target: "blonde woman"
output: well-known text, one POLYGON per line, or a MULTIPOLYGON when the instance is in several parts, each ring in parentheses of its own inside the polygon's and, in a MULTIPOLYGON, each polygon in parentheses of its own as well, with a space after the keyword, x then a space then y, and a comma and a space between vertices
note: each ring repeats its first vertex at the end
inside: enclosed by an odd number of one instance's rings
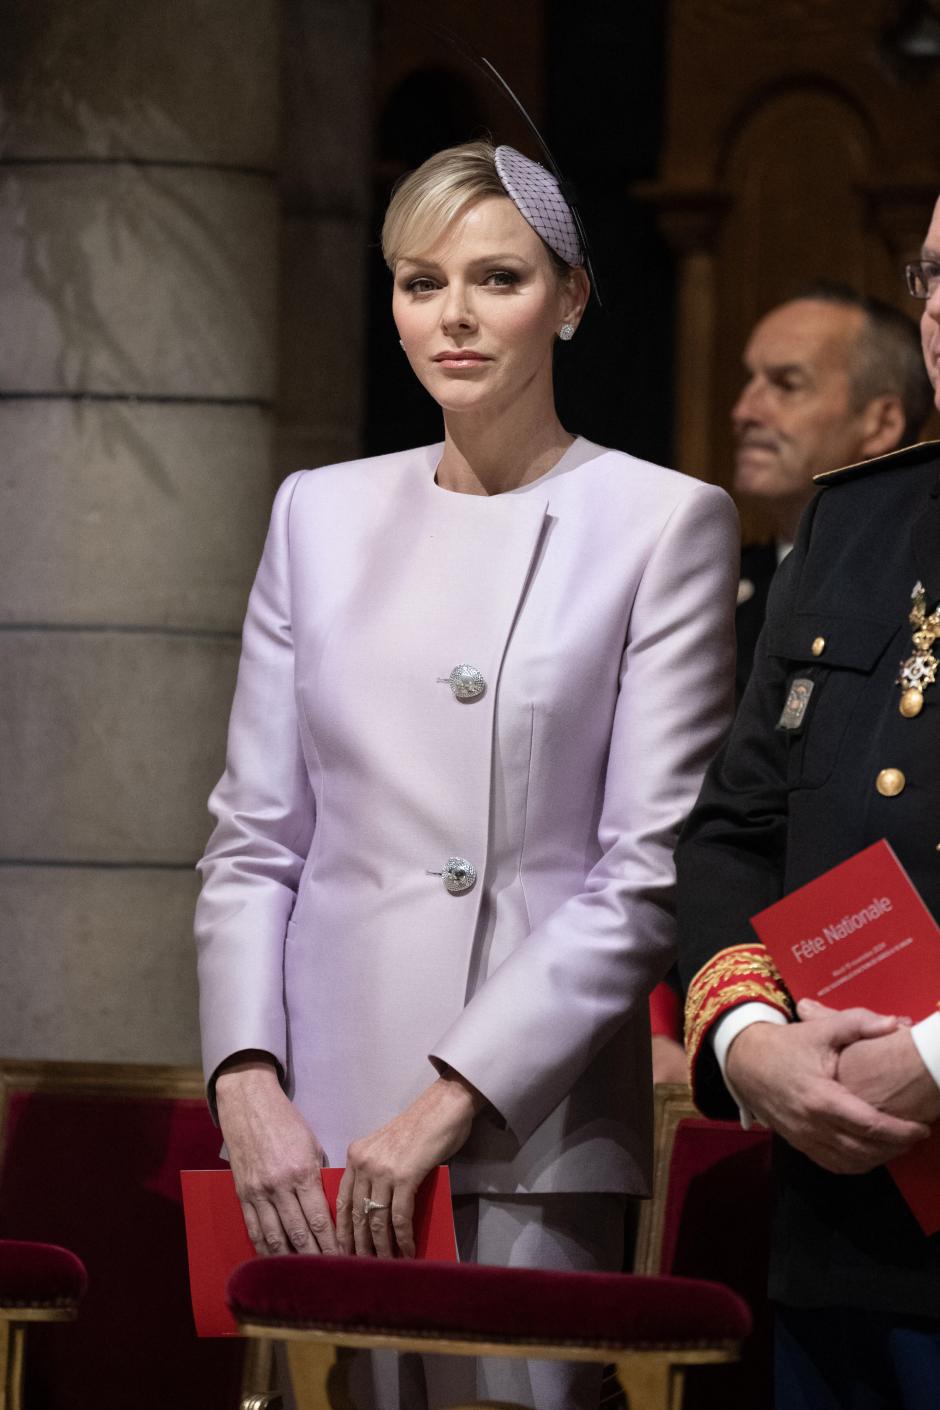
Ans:
MULTIPOLYGON (((436 154, 397 188, 386 216, 382 243, 393 278, 392 308, 405 357, 444 415, 441 444, 293 475, 281 486, 247 616, 225 773, 210 802, 218 822, 206 852, 197 921, 205 1065, 251 1237, 258 1250, 410 1255, 414 1191, 433 1166, 450 1162, 461 1257, 495 1264, 616 1269, 621 1259, 624 1196, 647 1190, 650 1135, 648 993, 673 960, 673 844, 729 715, 737 517, 721 490, 575 437, 560 424, 553 399, 553 352, 576 334, 590 291, 576 225, 552 175, 512 149, 477 142, 436 154), (345 1164, 335 1230, 323 1200, 318 1168, 345 1164)), ((597 1405, 594 1370, 532 1362, 452 1362, 447 1373, 465 1396, 510 1398, 542 1409, 597 1405)), ((446 1394, 431 1360, 401 1397, 408 1410, 446 1394)), ((362 1404, 398 1404, 395 1374, 358 1389, 362 1404)))

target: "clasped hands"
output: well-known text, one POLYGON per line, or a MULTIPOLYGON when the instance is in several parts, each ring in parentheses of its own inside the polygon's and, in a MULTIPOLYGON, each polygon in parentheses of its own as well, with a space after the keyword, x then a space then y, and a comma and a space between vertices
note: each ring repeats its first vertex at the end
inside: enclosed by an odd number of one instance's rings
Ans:
POLYGON ((838 1174, 864 1173, 903 1153, 929 1135, 930 1124, 940 1116, 940 1089, 925 1068, 904 1020, 859 1008, 838 1012, 808 999, 798 1005, 799 1024, 753 1023, 733 1040, 726 1059, 727 1078, 736 1095, 755 1117, 821 1166, 838 1174))
POLYGON ((335 1227, 319 1175, 326 1158, 317 1139, 279 1084, 274 1064, 266 1054, 251 1053, 220 1071, 216 1084, 218 1113, 249 1237, 257 1253, 271 1255, 295 1252, 414 1257, 415 1250, 413 1218, 415 1195, 424 1177, 466 1143, 474 1117, 486 1103, 479 1092, 457 1074, 449 1071, 432 1083, 407 1109, 376 1132, 351 1144, 338 1192, 335 1227))

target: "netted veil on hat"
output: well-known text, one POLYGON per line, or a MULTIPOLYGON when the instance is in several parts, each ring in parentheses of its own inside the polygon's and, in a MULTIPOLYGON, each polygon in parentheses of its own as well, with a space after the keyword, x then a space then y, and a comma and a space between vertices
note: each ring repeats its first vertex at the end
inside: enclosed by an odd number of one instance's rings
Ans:
POLYGON ((584 264, 584 255, 576 221, 555 176, 544 167, 506 144, 495 148, 495 166, 501 183, 523 217, 553 251, 570 266, 576 267, 584 264))

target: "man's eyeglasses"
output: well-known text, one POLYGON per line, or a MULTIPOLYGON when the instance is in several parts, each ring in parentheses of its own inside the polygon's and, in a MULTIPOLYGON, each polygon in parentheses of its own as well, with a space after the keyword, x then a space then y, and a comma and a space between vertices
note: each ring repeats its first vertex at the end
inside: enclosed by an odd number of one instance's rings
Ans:
POLYGON ((930 260, 921 260, 906 264, 905 273, 908 290, 913 297, 921 299, 928 299, 940 285, 940 263, 930 260))

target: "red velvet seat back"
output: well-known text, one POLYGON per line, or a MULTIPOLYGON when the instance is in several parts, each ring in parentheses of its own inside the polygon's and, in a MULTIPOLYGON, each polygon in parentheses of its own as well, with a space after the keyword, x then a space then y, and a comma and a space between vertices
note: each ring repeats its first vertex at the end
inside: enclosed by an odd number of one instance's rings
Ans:
POLYGON ((714 1271, 720 1264, 721 1280, 748 1297, 766 1292, 771 1186, 769 1132, 762 1128, 745 1131, 735 1122, 713 1121, 702 1118, 685 1118, 678 1123, 673 1144, 662 1245, 661 1270, 664 1274, 705 1277, 718 1275, 714 1271))
POLYGON ((28 1340, 26 1410, 238 1410, 242 1342, 197 1340, 190 1309, 178 1170, 187 1167, 219 1167, 219 1136, 200 1097, 168 1097, 142 1079, 125 1090, 83 1092, 75 1082, 36 1091, 26 1076, 18 1087, 14 1064, 7 1071, 3 1164, 0 1173, 0 1236, 57 1242, 77 1252, 89 1271, 89 1287, 76 1324, 31 1328, 28 1340))
POLYGON ((772 1341, 770 1312, 766 1298, 769 1252, 771 1197, 771 1134, 762 1128, 744 1132, 738 1123, 685 1117, 676 1128, 669 1174, 660 1265, 663 1274, 720 1280, 744 1297, 754 1314, 754 1330, 740 1365, 716 1369, 711 1376, 689 1373, 685 1410, 752 1410, 772 1404, 771 1376, 772 1341))

